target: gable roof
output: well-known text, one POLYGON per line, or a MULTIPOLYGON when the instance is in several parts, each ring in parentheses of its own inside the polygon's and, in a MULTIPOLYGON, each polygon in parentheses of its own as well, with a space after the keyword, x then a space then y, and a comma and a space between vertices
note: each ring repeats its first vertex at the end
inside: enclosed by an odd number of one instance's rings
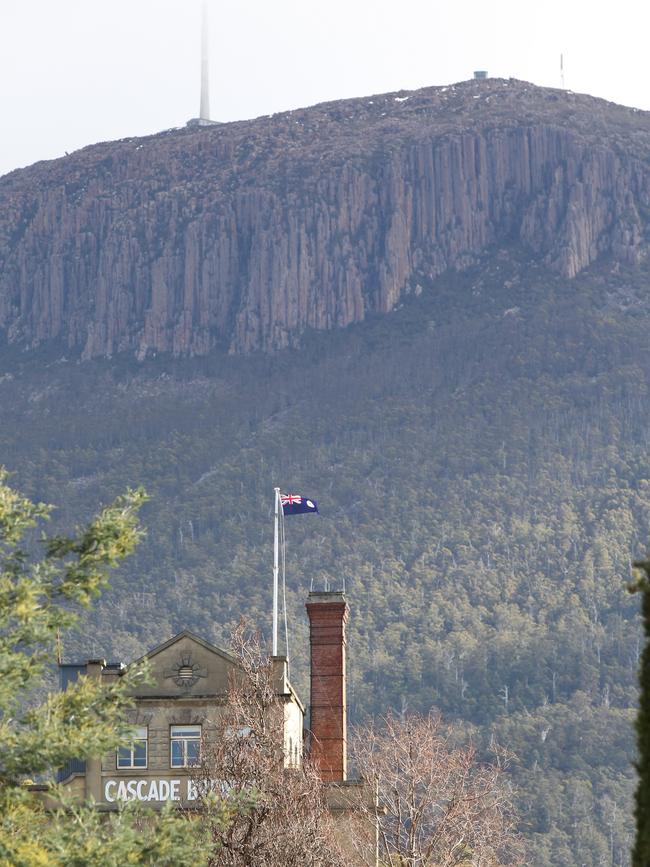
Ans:
POLYGON ((131 664, 142 662, 146 659, 150 659, 172 646, 184 638, 188 638, 233 665, 239 667, 239 662, 236 657, 188 630, 184 630, 168 640, 152 649, 139 658, 135 660, 131 664))

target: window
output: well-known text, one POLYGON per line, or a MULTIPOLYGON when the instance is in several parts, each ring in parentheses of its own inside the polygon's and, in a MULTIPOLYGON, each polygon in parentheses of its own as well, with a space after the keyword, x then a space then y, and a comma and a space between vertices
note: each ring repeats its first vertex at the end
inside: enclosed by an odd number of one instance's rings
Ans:
POLYGON ((195 765, 199 762, 200 755, 201 725, 191 725, 187 726, 179 725, 172 725, 170 732, 170 761, 171 767, 180 768, 195 765))
POLYGON ((136 731, 134 739, 131 745, 124 747, 120 747, 117 752, 117 768, 147 768, 147 762, 148 731, 147 727, 138 727, 136 731))

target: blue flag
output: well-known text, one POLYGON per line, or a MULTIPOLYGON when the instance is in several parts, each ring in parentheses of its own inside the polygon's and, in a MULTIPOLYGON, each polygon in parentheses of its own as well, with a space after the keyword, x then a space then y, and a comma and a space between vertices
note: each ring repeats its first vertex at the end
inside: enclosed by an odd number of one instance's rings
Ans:
POLYGON ((280 497, 284 516, 289 515, 311 513, 318 513, 317 502, 296 494, 281 494, 280 497))

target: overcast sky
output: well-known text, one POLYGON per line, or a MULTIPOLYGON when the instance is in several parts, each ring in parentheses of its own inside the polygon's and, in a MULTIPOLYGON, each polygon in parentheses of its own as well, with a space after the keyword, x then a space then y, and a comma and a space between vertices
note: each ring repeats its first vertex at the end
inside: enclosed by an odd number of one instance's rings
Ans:
MULTIPOLYGON (((566 88, 650 110, 648 43, 650 13, 644 0, 621 0, 609 3, 580 0, 447 0, 323 0, 209 0, 211 23, 211 98, 213 118, 224 121, 253 117, 333 99, 450 83, 470 78, 475 69, 487 69, 490 75, 525 79, 544 86, 560 86, 560 53, 564 54, 566 88)), ((200 64, 200 0, 0 0, 0 174, 98 141, 145 134, 180 125, 198 113, 200 64)))

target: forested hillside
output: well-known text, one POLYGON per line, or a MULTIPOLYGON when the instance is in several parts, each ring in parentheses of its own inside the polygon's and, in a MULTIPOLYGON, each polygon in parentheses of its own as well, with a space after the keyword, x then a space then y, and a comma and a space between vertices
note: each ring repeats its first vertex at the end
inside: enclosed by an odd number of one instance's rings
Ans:
POLYGON ((200 359, 149 358, 139 365, 131 356, 84 362, 53 342, 29 352, 5 344, 0 359, 0 454, 16 485, 31 497, 60 504, 54 523, 67 527, 129 485, 144 484, 152 498, 143 513, 149 537, 79 634, 65 638, 66 657, 85 654, 130 659, 185 626, 221 643, 242 614, 268 629, 270 623, 273 485, 318 498, 321 516, 287 519, 290 642, 294 677, 304 695, 307 651, 303 605, 310 583, 345 585, 352 609, 349 650, 351 715, 354 721, 393 707, 425 711, 433 707, 462 722, 487 751, 492 736, 515 752, 513 775, 534 867, 626 865, 631 841, 633 730, 640 637, 636 599, 625 591, 632 561, 650 540, 650 468, 648 464, 650 280, 648 272, 604 257, 571 281, 535 263, 525 246, 489 247, 471 268, 418 284, 398 309, 335 332, 305 331, 299 347, 268 355, 232 356, 215 351, 200 359))

